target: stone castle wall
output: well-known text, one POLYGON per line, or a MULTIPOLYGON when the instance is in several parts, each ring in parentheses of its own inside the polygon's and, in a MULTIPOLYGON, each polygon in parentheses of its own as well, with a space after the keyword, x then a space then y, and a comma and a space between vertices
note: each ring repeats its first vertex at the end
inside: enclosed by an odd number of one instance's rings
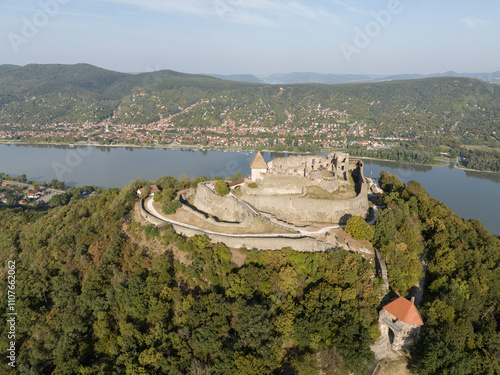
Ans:
MULTIPOLYGON (((201 235, 207 236, 212 242, 219 243, 224 243, 227 247, 238 248, 244 247, 248 249, 261 250, 281 250, 282 248, 289 247, 296 251, 303 252, 324 252, 333 249, 330 245, 309 237, 287 237, 284 235, 276 237, 239 236, 219 234, 207 231, 194 229, 190 226, 170 223, 177 233, 190 237, 201 235)), ((142 216, 150 223, 159 226, 167 225, 168 223, 148 213, 144 207, 144 200, 141 200, 139 207, 142 216)))
POLYGON ((331 249, 331 246, 325 243, 309 237, 299 237, 295 238, 289 237, 255 237, 251 236, 245 237, 208 233, 183 226, 172 224, 176 232, 189 237, 200 235, 206 235, 213 243, 224 243, 227 247, 238 248, 244 247, 251 250, 281 250, 282 248, 289 247, 298 252, 324 252, 331 249))
POLYGON ((247 184, 241 185, 241 190, 244 195, 302 195, 306 193, 306 187, 311 186, 318 186, 329 192, 333 192, 340 186, 340 182, 334 178, 325 179, 322 177, 313 179, 299 176, 279 175, 266 175, 264 179, 258 182, 257 180, 258 188, 249 188, 247 184))
POLYGON ((273 214, 278 217, 284 218, 288 221, 308 221, 338 223, 345 223, 349 217, 356 215, 363 216, 367 214, 369 206, 367 197, 368 187, 363 174, 363 167, 362 162, 351 161, 351 167, 356 167, 358 171, 358 183, 360 187, 360 191, 356 197, 348 200, 329 200, 306 198, 296 195, 258 195, 258 189, 252 194, 251 189, 247 188, 242 192, 247 193, 241 199, 255 206, 258 210, 273 214))
POLYGON ((206 183, 200 183, 197 188, 194 201, 194 205, 199 210, 217 217, 220 221, 237 222, 243 222, 249 214, 242 206, 237 203, 236 199, 228 195, 224 196, 221 196, 207 186, 206 183))

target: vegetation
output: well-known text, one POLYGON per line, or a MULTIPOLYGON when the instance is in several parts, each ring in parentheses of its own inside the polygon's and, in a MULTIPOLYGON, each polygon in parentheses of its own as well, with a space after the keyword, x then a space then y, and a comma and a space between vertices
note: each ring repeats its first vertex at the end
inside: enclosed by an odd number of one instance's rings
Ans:
POLYGON ((500 172, 500 152, 493 150, 469 150, 462 147, 458 152, 460 163, 463 167, 476 170, 485 171, 500 172))
MULTIPOLYGON (((7 291, 7 261, 16 262, 16 331, 17 367, 14 372, 4 361, 0 365, 3 373, 52 373, 111 374, 115 373, 194 374, 320 374, 364 374, 375 359, 369 347, 378 335, 379 292, 372 266, 359 255, 340 250, 328 253, 298 253, 289 249, 273 252, 239 250, 231 252, 224 245, 211 243, 206 237, 186 238, 175 233, 171 227, 142 226, 130 218, 138 188, 151 185, 149 181, 137 180, 124 189, 101 189, 85 199, 71 199, 67 204, 48 211, 17 207, 0 207, 0 261, 3 265, 0 290, 7 291), (236 263, 233 253, 240 257, 236 263)), ((405 296, 422 275, 421 259, 425 254, 428 264, 425 295, 420 308, 425 325, 412 352, 412 365, 418 374, 495 374, 500 372, 500 351, 498 319, 500 315, 500 239, 490 235, 477 220, 465 221, 434 199, 414 180, 404 185, 396 176, 382 172, 381 185, 385 192, 380 198, 386 206, 377 217, 373 240, 387 260, 390 285, 397 292, 405 296)), ((176 179, 168 175, 155 181, 162 189, 162 199, 172 200, 176 192, 204 180, 176 179)), ((7 312, 8 300, 5 292, 0 299, 0 308, 7 312)), ((0 325, 0 335, 7 338, 8 324, 0 325)), ((7 352, 8 340, 0 340, 0 350, 7 352)), ((362 226, 361 220, 353 218, 349 226, 362 226)))
POLYGON ((360 240, 371 241, 373 237, 374 233, 373 229, 365 220, 365 219, 360 216, 353 216, 349 218, 346 224, 345 231, 349 234, 356 239, 360 240))
POLYGON ((248 183, 248 187, 252 189, 254 189, 258 188, 258 184, 254 182, 250 182, 252 183, 248 183))
POLYGON ((416 372, 423 375, 440 374, 495 374, 500 372, 500 348, 498 318, 500 314, 500 241, 497 237, 491 236, 481 223, 473 219, 466 221, 453 214, 452 210, 432 197, 415 181, 410 181, 406 186, 393 175, 381 173, 381 182, 385 192, 382 199, 388 207, 377 216, 374 240, 387 259, 390 285, 403 294, 420 278, 422 270, 419 260, 425 248, 428 265, 424 298, 420 308, 425 325, 412 352, 413 366, 416 372))
MULTIPOLYGON (((258 252, 240 251, 246 258, 241 267, 233 263, 231 253, 224 245, 211 243, 204 237, 186 238, 175 233, 171 227, 140 226, 137 222, 124 222, 135 202, 137 189, 146 183, 137 180, 122 190, 106 189, 85 199, 44 212, 25 209, 0 208, 0 260, 4 274, 8 260, 16 261, 16 312, 17 372, 25 373, 111 374, 115 373, 176 374, 184 373, 239 374, 305 373, 318 374, 320 368, 327 373, 363 374, 374 359, 369 347, 376 334, 378 293, 371 265, 360 256, 341 251, 326 254, 298 253, 286 249, 279 252, 258 252)), ((184 185, 192 183, 185 180, 174 183, 168 176, 156 184, 184 185)), ((0 290, 7 291, 7 277, 1 277, 0 290)), ((8 326, 0 325, 0 335, 7 337, 8 326)), ((0 308, 7 310, 5 293, 0 300, 0 308)), ((7 351, 8 341, 0 340, 0 350, 7 351)), ((2 361, 2 373, 14 373, 2 361)))
MULTIPOLYGON (((353 145, 350 150, 358 155, 421 164, 431 163, 442 147, 453 148, 468 145, 499 146, 500 86, 468 78, 450 77, 415 80, 370 83, 327 85, 316 84, 274 85, 226 81, 207 76, 183 74, 169 71, 133 75, 114 72, 83 64, 70 66, 54 65, 0 66, 0 129, 14 135, 8 140, 21 140, 27 142, 60 142, 71 143, 88 139, 103 144, 124 142, 120 132, 113 133, 113 128, 125 124, 135 125, 126 142, 141 144, 147 132, 149 144, 171 144, 173 139, 183 137, 183 144, 207 145, 209 136, 226 138, 230 132, 217 133, 215 129, 231 123, 238 127, 236 138, 253 138, 252 148, 265 148, 281 151, 315 152, 334 144, 353 145), (356 146, 356 141, 378 139, 388 143, 409 140, 399 147, 370 150, 356 146), (164 131, 146 129, 147 125, 168 118, 170 126, 164 131), (33 129, 50 125, 52 136, 42 134, 36 137, 30 135, 33 129), (57 135, 60 128, 71 129, 71 135, 61 137, 57 135), (265 131, 254 132, 247 124, 254 124, 265 131), (83 131, 80 125, 87 122, 93 126, 83 131), (101 123, 107 121, 108 133, 101 123)), ((475 152, 475 158, 464 156, 463 163, 469 168, 498 171, 498 156, 475 152)))
POLYGON ((228 185, 224 180, 220 179, 219 181, 218 179, 214 185, 214 188, 217 194, 221 195, 222 196, 229 194, 229 189, 228 185))
POLYGON ((437 153, 427 151, 423 151, 418 149, 405 147, 390 148, 386 148, 374 150, 369 150, 365 147, 356 146, 358 147, 349 147, 348 150, 353 156, 367 157, 371 158, 392 160, 405 163, 416 164, 434 164, 434 159, 437 153))
POLYGON ((67 188, 66 183, 62 181, 58 181, 57 179, 54 179, 49 182, 45 182, 45 181, 40 184, 33 180, 28 180, 26 175, 24 174, 15 177, 8 175, 4 173, 0 173, 0 180, 4 180, 23 183, 33 185, 36 191, 40 186, 42 186, 55 189, 64 190, 67 188), (38 188, 36 187, 38 184, 38 188))
POLYGON ((162 207, 162 212, 166 215, 172 215, 176 213, 177 209, 181 208, 182 206, 181 202, 177 200, 171 200, 167 198, 165 198, 162 207))
POLYGON ((95 192, 99 192, 103 189, 93 186, 83 186, 81 187, 72 187, 68 190, 62 194, 58 194, 53 196, 49 201, 49 203, 52 207, 56 207, 66 205, 71 201, 74 202, 80 199, 86 198, 95 191, 95 192))

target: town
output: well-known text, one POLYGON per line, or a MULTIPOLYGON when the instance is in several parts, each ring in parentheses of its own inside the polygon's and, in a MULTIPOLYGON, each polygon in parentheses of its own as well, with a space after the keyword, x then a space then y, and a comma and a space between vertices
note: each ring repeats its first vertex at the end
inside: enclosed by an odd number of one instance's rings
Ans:
POLYGON ((112 116, 98 123, 88 122, 82 123, 55 123, 24 125, 16 124, 5 124, 0 129, 0 140, 39 143, 48 142, 52 143, 106 145, 177 146, 193 146, 209 148, 272 149, 277 151, 292 150, 307 152, 358 144, 369 149, 385 148, 397 145, 401 141, 415 140, 405 135, 385 134, 381 135, 377 129, 368 126, 365 122, 354 120, 347 111, 323 107, 319 104, 310 104, 296 111, 286 111, 287 119, 281 119, 269 108, 264 105, 260 108, 239 105, 236 101, 228 97, 203 99, 185 108, 178 108, 178 112, 165 118, 159 115, 159 120, 146 124, 131 122, 143 109, 144 104, 138 104, 144 99, 138 94, 132 97, 132 102, 127 109, 118 108, 112 116), (221 104, 226 104, 225 108, 220 109, 221 104))

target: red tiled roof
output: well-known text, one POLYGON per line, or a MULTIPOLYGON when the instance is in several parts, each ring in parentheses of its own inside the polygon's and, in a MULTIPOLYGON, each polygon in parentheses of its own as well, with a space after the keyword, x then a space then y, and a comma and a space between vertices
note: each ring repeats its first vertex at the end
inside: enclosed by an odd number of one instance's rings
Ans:
POLYGON ((151 185, 150 187, 149 185, 150 191, 151 193, 155 193, 160 192, 159 188, 155 185, 151 185))
POLYGON ((409 324, 413 324, 421 326, 424 325, 420 314, 414 304, 410 301, 403 297, 399 297, 399 298, 391 302, 382 308, 387 311, 401 321, 409 324))
POLYGON ((267 169, 267 164, 264 159, 261 153, 259 152, 258 151, 256 155, 250 164, 250 168, 253 169, 267 169))

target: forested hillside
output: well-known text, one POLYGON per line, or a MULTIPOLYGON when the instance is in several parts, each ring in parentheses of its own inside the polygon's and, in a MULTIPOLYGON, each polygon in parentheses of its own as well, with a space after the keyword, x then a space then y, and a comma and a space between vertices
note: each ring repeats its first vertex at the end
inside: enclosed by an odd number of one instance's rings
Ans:
POLYGON ((386 192, 381 199, 388 207, 377 218, 374 241, 386 258, 388 265, 389 281, 392 288, 405 294, 409 287, 413 286, 422 274, 423 269, 419 261, 425 246, 425 258, 428 263, 424 299, 420 309, 425 325, 412 352, 413 368, 421 375, 448 374, 500 374, 500 305, 500 240, 489 234, 481 222, 474 220, 465 221, 442 203, 430 197, 418 182, 410 181, 406 186, 394 176, 383 172, 381 176, 382 187, 386 192))
MULTIPOLYGON (((221 244, 214 244, 204 237, 186 238, 177 234, 168 226, 162 228, 136 223, 133 208, 137 201, 136 190, 150 182, 138 180, 122 190, 110 189, 47 211, 24 208, 0 207, 1 310, 6 311, 13 306, 7 295, 13 268, 15 273, 15 312, 16 372, 2 360, 2 373, 101 374, 296 374, 300 375, 333 374, 365 374, 375 360, 369 347, 379 335, 380 283, 371 264, 359 255, 340 250, 328 253, 299 253, 286 249, 270 252, 229 249, 221 244)), ((378 214, 372 239, 387 261, 389 281, 393 292, 406 296, 422 275, 421 256, 428 260, 426 287, 421 312, 425 325, 412 352, 412 365, 418 374, 496 374, 500 372, 500 330, 498 324, 500 309, 500 240, 488 233, 480 222, 463 220, 441 203, 432 198, 415 180, 403 185, 395 176, 382 173, 381 180, 385 192, 379 200, 387 207, 378 214)), ((197 182, 166 177, 157 180, 158 185, 171 192, 193 185, 197 182)), ((10 326, 4 323, 0 328, 0 336, 8 337, 10 326)), ((6 353, 10 342, 0 339, 0 350, 6 353)))
POLYGON ((237 124, 249 124, 255 122, 264 127, 271 127, 285 124, 291 131, 326 121, 334 124, 338 119, 329 119, 317 112, 319 108, 344 113, 351 122, 364 123, 382 137, 400 137, 419 138, 424 142, 432 143, 438 140, 458 140, 462 143, 479 144, 498 141, 496 134, 500 129, 500 86, 477 80, 459 77, 373 83, 328 85, 320 84, 275 85, 226 81, 210 77, 166 71, 133 75, 114 72, 83 64, 70 66, 56 65, 0 66, 0 125, 17 124, 28 126, 39 124, 99 122, 112 116, 116 112, 113 122, 123 124, 147 124, 178 114, 172 121, 172 125, 188 128, 218 126, 231 119, 237 124), (181 110, 198 103, 192 111, 183 115, 181 110))
MULTIPOLYGON (((211 244, 204 236, 187 239, 174 233, 171 228, 140 227, 137 223, 128 221, 127 216, 136 200, 135 193, 137 186, 132 185, 122 191, 106 190, 100 194, 44 213, 28 210, 3 208, 0 212, 0 257, 3 265, 15 260, 16 284, 16 316, 17 373, 58 374, 278 374, 286 370, 298 374, 318 374, 320 368, 328 373, 361 374, 374 362, 369 346, 377 335, 378 284, 372 266, 360 256, 341 251, 328 254, 297 253, 287 250, 276 252, 241 251, 243 264, 234 264, 230 251, 223 244, 211 244)), ((7 266, 2 268, 0 309, 7 311, 7 266)), ((1 373, 11 373, 4 356, 1 373)), ((7 352, 8 340, 0 340, 0 350, 7 352)), ((2 324, 0 335, 7 338, 8 325, 2 324)))

